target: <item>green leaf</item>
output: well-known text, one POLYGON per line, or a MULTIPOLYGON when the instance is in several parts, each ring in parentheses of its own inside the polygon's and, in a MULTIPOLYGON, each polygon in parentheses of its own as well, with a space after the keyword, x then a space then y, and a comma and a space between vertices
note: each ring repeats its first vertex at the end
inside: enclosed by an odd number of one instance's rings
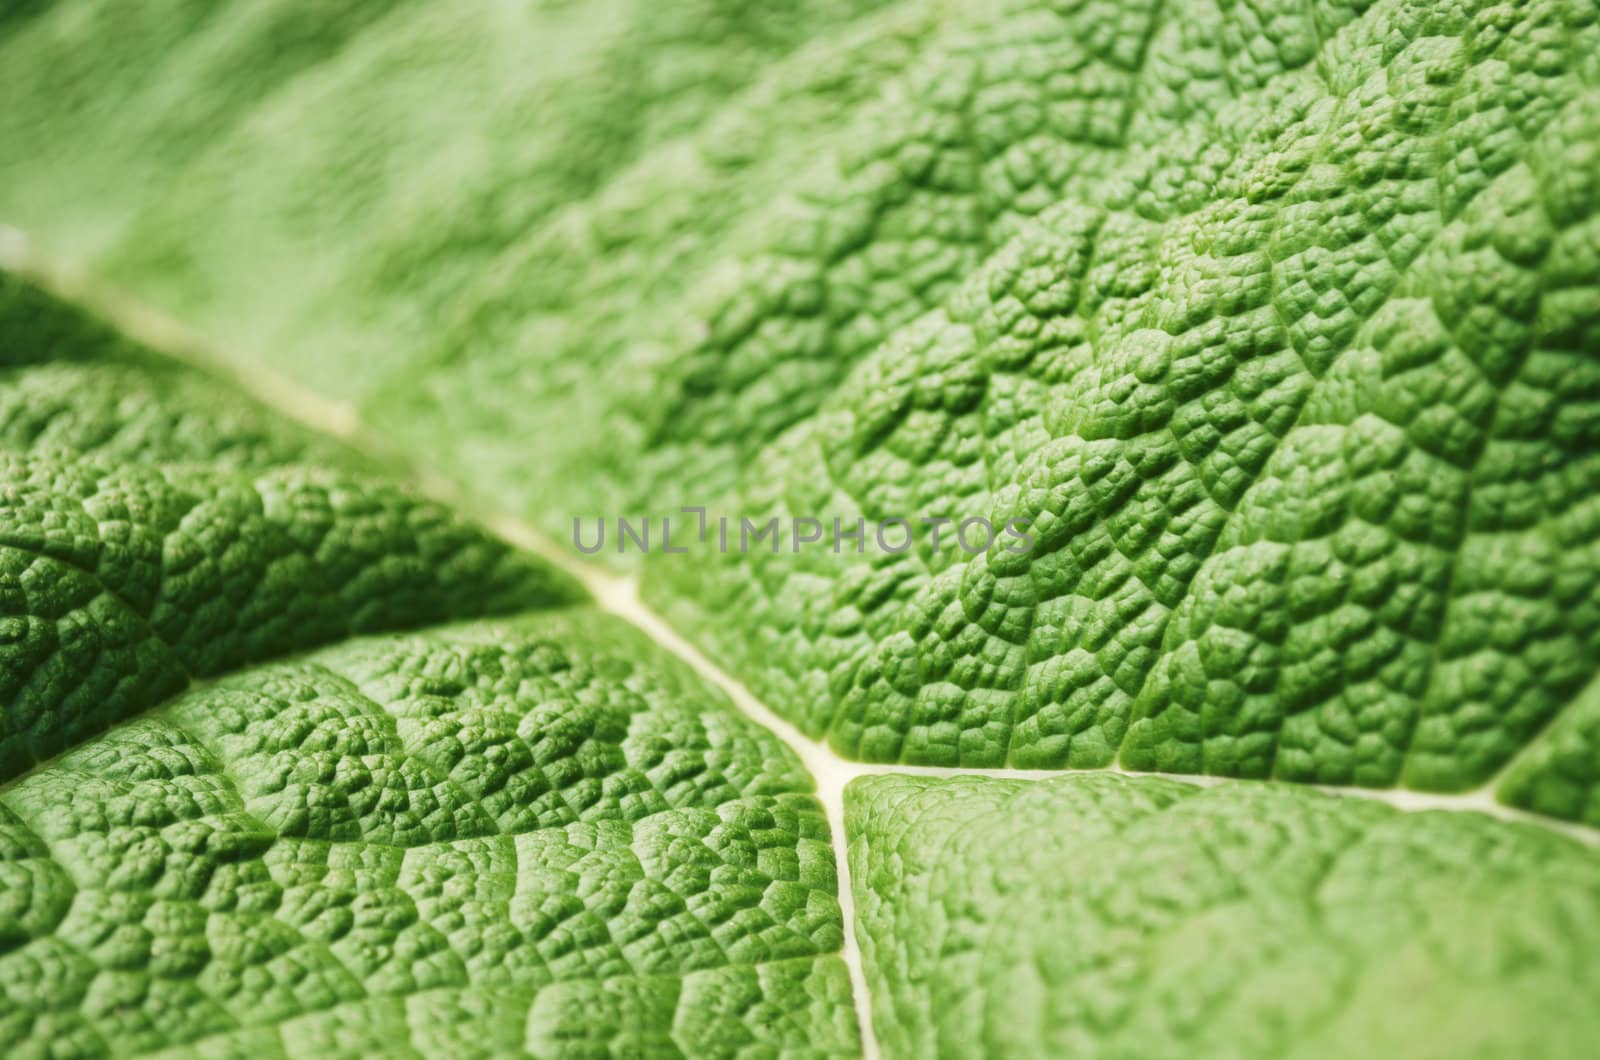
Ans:
POLYGON ((0 1038, 26 1054, 549 1055, 1174 1055, 1585 1055, 1595 1027, 1600 743, 1600 6, 1593 0, 993 0, 605 1, 33 0, 1 16, 0 337, 0 1038), (939 519, 1025 525, 1030 546, 914 548, 690 549, 691 555, 556 556, 576 517, 674 517, 687 504, 731 521, 939 519), (524 552, 456 515, 479 512, 524 552))
POLYGON ((370 631, 421 626, 453 617, 490 614, 575 600, 581 593, 565 576, 462 523, 441 508, 371 476, 334 471, 312 461, 338 447, 304 438, 243 398, 213 397, 218 385, 180 367, 141 365, 140 353, 16 276, 0 278, 0 335, 6 343, 6 395, 0 406, 0 562, 0 779, 6 779, 105 728, 145 711, 198 677, 370 631))
POLYGON ((1591 848, 1541 829, 1457 812, 1402 813, 1370 800, 1334 797, 1286 785, 1227 783, 1204 788, 1162 779, 1089 774, 1036 782, 988 778, 868 777, 847 789, 850 865, 878 1035, 886 1054, 898 1056, 1261 1056, 1423 1055, 1460 1057, 1583 1056, 1600 1034, 1600 1015, 1589 1001, 1600 982, 1593 954, 1600 943, 1600 862, 1591 848))

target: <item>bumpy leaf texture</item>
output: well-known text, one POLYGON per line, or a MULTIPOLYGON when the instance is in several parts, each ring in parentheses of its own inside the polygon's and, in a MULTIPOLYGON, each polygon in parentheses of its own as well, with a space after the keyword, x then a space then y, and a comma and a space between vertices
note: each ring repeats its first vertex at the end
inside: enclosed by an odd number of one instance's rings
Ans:
POLYGON ((35 0, 0 11, 0 218, 29 234, 24 263, 66 262, 183 324, 221 359, 202 369, 123 337, 119 302, 0 272, 0 1041, 20 1055, 787 1055, 1586 1055, 1600 1035, 1600 333, 1600 3, 1595 0, 693 0, 679 4, 392 0, 35 0), (1033 548, 767 551, 594 557, 639 580, 652 607, 815 746, 791 747, 545 561, 510 547, 404 484, 444 479, 475 509, 567 539, 575 516, 665 516, 688 504, 733 518, 1026 520, 1033 548), (381 454, 292 423, 223 377, 283 377, 360 418, 381 454), (848 849, 850 925, 840 913, 836 859, 848 849))
POLYGON ((0 1035, 10 1055, 87 1056, 165 1051, 207 1056, 594 1054, 850 1054, 857 1044, 827 821, 793 752, 628 625, 586 606, 571 579, 362 470, 329 473, 323 463, 364 463, 186 368, 161 363, 12 276, 0 288, 7 396, 0 476, 6 778, 0 790, 0 1035), (363 633, 500 612, 505 618, 348 642, 276 662, 263 661, 363 633))

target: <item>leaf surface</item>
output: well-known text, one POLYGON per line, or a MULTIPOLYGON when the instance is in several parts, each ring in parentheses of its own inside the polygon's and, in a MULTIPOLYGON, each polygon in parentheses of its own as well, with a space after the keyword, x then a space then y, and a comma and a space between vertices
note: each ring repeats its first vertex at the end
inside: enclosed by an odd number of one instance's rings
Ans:
POLYGON ((48 284, 0 270, 0 1031, 26 1054, 811 1055, 1586 1055, 1594 1026, 1600 736, 1600 6, 1593 0, 833 0, 541 3, 35 0, 0 15, 0 221, 0 258, 48 284), (585 516, 674 517, 685 504, 752 527, 778 519, 782 546, 593 556, 582 588, 547 558, 585 516), (787 548, 791 519, 866 531, 866 546, 787 548), (1029 531, 969 553, 951 527, 971 518, 1029 531), (911 520, 913 548, 873 547, 873 523, 911 520), (472 510, 543 559, 470 524, 472 510))

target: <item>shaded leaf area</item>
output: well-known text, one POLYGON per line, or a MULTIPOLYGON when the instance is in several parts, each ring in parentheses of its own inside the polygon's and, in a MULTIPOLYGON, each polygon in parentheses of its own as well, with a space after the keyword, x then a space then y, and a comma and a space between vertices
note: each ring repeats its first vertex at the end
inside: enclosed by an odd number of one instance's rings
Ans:
POLYGON ((0 276, 0 602, 0 777, 8 777, 162 701, 192 679, 370 631, 417 627, 450 618, 524 610, 576 601, 582 594, 569 579, 363 468, 363 461, 309 435, 196 371, 156 359, 16 276, 0 276))

